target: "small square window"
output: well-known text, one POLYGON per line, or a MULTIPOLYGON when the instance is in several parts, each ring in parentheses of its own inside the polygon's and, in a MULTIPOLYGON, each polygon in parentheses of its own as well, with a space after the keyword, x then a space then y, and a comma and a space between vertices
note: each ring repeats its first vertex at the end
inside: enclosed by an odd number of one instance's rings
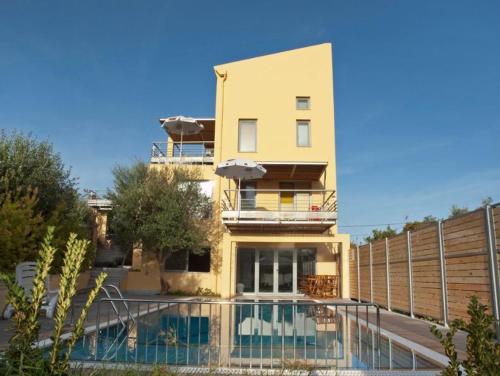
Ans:
POLYGON ((310 97, 296 97, 296 109, 299 110, 306 110, 310 109, 310 97))
POLYGON ((310 122, 307 120, 298 120, 296 125, 297 129, 297 146, 300 147, 310 147, 310 122))

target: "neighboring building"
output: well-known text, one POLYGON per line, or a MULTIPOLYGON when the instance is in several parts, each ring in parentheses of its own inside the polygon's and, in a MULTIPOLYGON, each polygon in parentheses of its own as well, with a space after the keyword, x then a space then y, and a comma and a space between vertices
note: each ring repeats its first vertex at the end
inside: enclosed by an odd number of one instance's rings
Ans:
POLYGON ((335 275, 340 279, 340 297, 349 298, 348 258, 349 235, 337 233, 337 209, 332 55, 331 43, 313 46, 220 65, 214 68, 217 80, 216 109, 215 119, 197 119, 205 128, 200 134, 183 136, 183 157, 179 157, 180 135, 170 134, 167 142, 153 144, 151 163, 155 165, 181 163, 195 166, 203 171, 202 189, 219 205, 221 211, 216 211, 224 226, 224 234, 218 248, 205 256, 198 256, 181 253, 168 263, 165 278, 173 290, 195 290, 199 287, 208 288, 224 297, 234 296, 238 292, 251 294, 290 295, 298 294, 299 276, 310 274, 335 275), (237 201, 237 182, 216 176, 214 172, 218 163, 231 158, 248 159, 258 162, 266 168, 267 172, 263 179, 241 182, 241 199, 237 201))

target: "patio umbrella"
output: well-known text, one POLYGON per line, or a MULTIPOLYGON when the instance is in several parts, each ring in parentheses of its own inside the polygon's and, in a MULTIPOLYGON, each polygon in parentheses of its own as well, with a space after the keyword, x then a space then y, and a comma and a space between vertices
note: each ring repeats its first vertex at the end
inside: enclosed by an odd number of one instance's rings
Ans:
POLYGON ((241 185, 241 180, 249 180, 262 178, 267 171, 264 167, 254 161, 241 159, 229 159, 218 164, 216 169, 215 174, 219 176, 224 177, 231 179, 238 179, 238 212, 240 211, 241 201, 240 193, 241 185))
POLYGON ((180 116, 176 116, 174 117, 170 117, 163 121, 162 126, 168 133, 179 134, 181 135, 180 150, 180 156, 182 159, 183 139, 183 135, 190 135, 197 134, 203 130, 204 128, 202 124, 198 123, 196 119, 190 117, 180 116))

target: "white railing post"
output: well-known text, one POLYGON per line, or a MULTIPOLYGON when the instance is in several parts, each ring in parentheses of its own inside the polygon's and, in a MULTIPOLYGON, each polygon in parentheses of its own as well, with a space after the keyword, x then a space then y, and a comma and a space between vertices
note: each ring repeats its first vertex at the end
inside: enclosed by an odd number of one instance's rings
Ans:
POLYGON ((407 230, 407 240, 408 262, 408 282, 409 298, 410 314, 413 319, 414 316, 414 311, 413 290, 413 285, 412 264, 412 251, 411 236, 411 232, 407 230))
POLYGON ((387 308, 390 312, 391 310, 391 300, 390 279, 390 270, 389 249, 389 243, 388 238, 385 238, 385 249, 386 269, 386 275, 387 303, 387 308))
POLYGON ((500 342, 500 318, 499 295, 500 289, 499 282, 497 249, 494 224, 493 211, 491 206, 487 205, 485 209, 486 241, 488 254, 490 283, 490 288, 492 296, 492 309, 496 322, 497 342, 500 342))
POLYGON ((447 292, 446 261, 444 248, 443 225, 441 220, 437 222, 438 236, 439 250, 440 272, 441 281, 442 303, 442 315, 445 328, 448 327, 448 299, 447 292))
POLYGON ((369 246, 369 258, 370 276, 370 302, 373 303, 373 271, 372 248, 372 244, 370 241, 369 246))
POLYGON ((361 288, 360 281, 360 262, 359 249, 359 245, 357 245, 357 259, 356 257, 357 263, 357 277, 358 295, 358 302, 362 301, 361 300, 361 296, 360 289, 361 288))

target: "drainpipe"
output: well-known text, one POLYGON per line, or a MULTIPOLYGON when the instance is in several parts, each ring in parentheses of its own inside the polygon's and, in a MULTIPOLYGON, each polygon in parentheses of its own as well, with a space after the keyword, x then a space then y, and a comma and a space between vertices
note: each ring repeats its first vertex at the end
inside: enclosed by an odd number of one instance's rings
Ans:
MULTIPOLYGON (((222 80, 222 88, 220 110, 220 119, 219 142, 219 158, 221 158, 222 150, 222 141, 223 127, 224 105, 225 83, 225 82, 227 78, 227 71, 214 69, 216 76, 222 80)), ((218 201, 220 204, 221 198, 222 189, 221 184, 221 178, 219 175, 219 188, 218 201)))
MULTIPOLYGON (((222 79, 222 88, 220 110, 220 120, 219 143, 219 159, 222 153, 222 138, 224 107, 224 92, 225 87, 224 85, 227 78, 227 72, 224 70, 219 71, 216 69, 213 70, 218 78, 222 79)), ((221 178, 219 175, 218 179, 218 183, 219 187, 218 192, 218 198, 217 202, 220 206, 222 190, 221 178)), ((223 249, 223 244, 222 240, 220 246, 221 255, 222 257, 223 249)), ((216 292, 219 288, 218 283, 219 278, 216 278, 216 292)), ((232 269, 232 262, 231 260, 230 265, 232 269)), ((232 250, 232 244, 230 248, 232 250)), ((217 116, 217 110, 216 113, 217 116)), ((217 124, 217 118, 216 121, 217 124)))

